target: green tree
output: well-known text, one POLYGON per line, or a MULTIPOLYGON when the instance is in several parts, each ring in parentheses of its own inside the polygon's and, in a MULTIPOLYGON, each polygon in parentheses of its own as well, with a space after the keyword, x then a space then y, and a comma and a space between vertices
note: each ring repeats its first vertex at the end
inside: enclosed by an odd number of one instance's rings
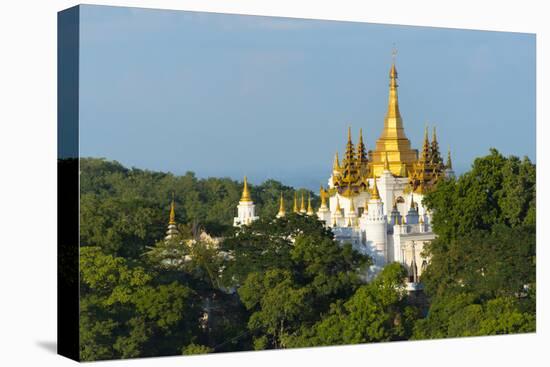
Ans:
POLYGON ((431 301, 428 317, 417 322, 414 328, 414 337, 418 339, 493 334, 506 330, 510 332, 522 332, 534 330, 536 280, 535 275, 535 253, 536 249, 535 226, 535 190, 536 186, 535 167, 527 158, 520 160, 515 156, 505 157, 492 148, 489 155, 475 160, 471 170, 455 180, 442 181, 424 198, 424 202, 433 212, 433 229, 439 235, 437 239, 425 247, 425 253, 431 260, 422 278, 431 301), (500 309, 500 314, 490 311, 500 309), (508 305, 499 308, 495 305, 508 305))
POLYGON ((329 312, 319 321, 311 327, 302 327, 299 333, 289 339, 290 346, 308 346, 350 344, 370 342, 397 340, 405 338, 405 332, 411 329, 411 324, 417 316, 413 308, 406 303, 406 294, 403 281, 406 276, 406 270, 398 263, 393 263, 386 266, 380 274, 370 283, 362 286, 346 301, 340 300, 332 304, 329 312))

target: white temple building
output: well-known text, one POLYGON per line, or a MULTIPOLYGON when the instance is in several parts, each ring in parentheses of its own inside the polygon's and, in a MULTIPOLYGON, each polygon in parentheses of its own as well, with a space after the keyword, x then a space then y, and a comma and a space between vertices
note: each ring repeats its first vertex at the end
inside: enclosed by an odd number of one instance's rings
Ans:
POLYGON ((255 206, 251 198, 247 183, 247 179, 245 175, 244 180, 244 184, 243 191, 238 207, 238 215, 234 219, 234 226, 248 225, 259 218, 259 217, 255 215, 255 206))
MULTIPOLYGON (((431 225, 431 214, 422 203, 423 197, 439 180, 454 177, 449 150, 446 165, 441 159, 435 128, 430 142, 426 126, 422 150, 411 149, 411 144, 405 133, 398 102, 397 87, 397 71, 394 62, 390 68, 389 101, 382 132, 373 150, 367 150, 363 142, 362 128, 360 129, 358 143, 354 145, 350 127, 342 163, 336 153, 327 187, 320 187, 321 207, 314 213, 309 197, 307 210, 303 195, 299 209, 295 195, 293 212, 305 215, 316 215, 334 233, 336 240, 342 243, 351 243, 355 249, 372 257, 374 263, 369 273, 374 275, 390 262, 401 262, 409 271, 409 289, 419 286, 418 280, 429 260, 422 256, 423 246, 435 238, 431 225)), ((238 206, 238 215, 234 220, 235 227, 257 220, 245 177, 243 194, 238 206)), ((286 216, 283 198, 281 195, 278 218, 286 216)))

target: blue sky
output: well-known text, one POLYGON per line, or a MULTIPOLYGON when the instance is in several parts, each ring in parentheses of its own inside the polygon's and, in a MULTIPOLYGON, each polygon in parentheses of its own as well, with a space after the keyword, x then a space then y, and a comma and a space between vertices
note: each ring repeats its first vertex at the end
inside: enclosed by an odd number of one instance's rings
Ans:
POLYGON ((240 180, 245 173, 255 185, 270 177, 291 185, 316 189, 327 181, 335 151, 343 152, 348 126, 352 126, 354 138, 362 127, 367 149, 372 149, 382 130, 388 95, 388 75, 394 43, 398 50, 399 98, 406 133, 415 148, 421 148, 424 125, 437 126, 440 145, 444 154, 451 147, 455 170, 459 173, 468 169, 475 157, 487 154, 491 146, 505 153, 535 159, 535 35, 526 34, 341 22, 96 6, 81 6, 80 92, 80 156, 104 157, 131 166, 180 174, 193 170, 199 177, 225 176, 240 180))

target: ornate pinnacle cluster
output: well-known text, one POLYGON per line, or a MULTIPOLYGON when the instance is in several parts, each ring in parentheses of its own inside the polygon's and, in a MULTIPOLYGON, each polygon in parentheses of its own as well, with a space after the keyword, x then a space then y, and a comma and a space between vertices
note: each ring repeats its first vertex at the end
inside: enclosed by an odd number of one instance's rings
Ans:
POLYGON ((430 143, 428 132, 428 128, 426 125, 424 136, 423 147, 418 161, 414 164, 411 172, 409 172, 409 182, 413 192, 422 193, 427 189, 429 189, 434 186, 443 175, 443 172, 445 168, 439 149, 435 127, 433 128, 432 139, 430 143))
POLYGON ((350 196, 360 192, 366 190, 367 186, 368 161, 366 149, 363 139, 362 130, 360 128, 359 141, 356 147, 354 146, 351 133, 351 128, 348 128, 348 135, 344 157, 341 164, 338 159, 338 154, 335 155, 333 166, 333 183, 339 193, 345 196, 350 196))

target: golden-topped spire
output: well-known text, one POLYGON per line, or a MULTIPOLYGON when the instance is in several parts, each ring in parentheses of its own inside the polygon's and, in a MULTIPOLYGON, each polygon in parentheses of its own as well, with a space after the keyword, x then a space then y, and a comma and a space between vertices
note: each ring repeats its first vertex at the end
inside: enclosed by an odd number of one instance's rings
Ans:
POLYGON ((295 213, 299 213, 299 211, 297 203, 297 194, 298 193, 294 192, 294 196, 293 211, 295 213))
POLYGON ((250 202, 252 201, 248 187, 247 182, 247 178, 248 177, 244 176, 244 182, 242 195, 240 201, 243 202, 250 202))
MULTIPOLYGON (((386 118, 391 118, 400 119, 401 117, 399 109, 398 100, 398 96, 397 91, 398 85, 397 83, 398 75, 394 61, 391 66, 389 75, 390 81, 389 88, 390 86, 388 106, 386 118)), ((399 121, 395 121, 396 123, 399 121)))
POLYGON ((310 216, 314 215, 313 206, 312 208, 311 200, 311 196, 308 192, 308 202, 307 215, 310 216))
POLYGON ((420 159, 421 161, 426 162, 430 159, 430 145, 428 133, 428 126, 426 123, 425 127, 424 136, 423 146, 420 159))
POLYGON ((376 181, 376 177, 373 177, 374 182, 373 187, 371 194, 371 199, 374 200, 379 200, 380 198, 378 189, 376 181))
POLYGON ((338 171, 340 170, 340 165, 339 161, 338 152, 336 152, 335 155, 333 165, 333 171, 337 172, 338 171))
POLYGON ((355 212, 355 208, 353 198, 350 197, 350 212, 355 212))
POLYGON ((277 215, 278 218, 283 217, 284 217, 286 213, 285 208, 283 194, 281 191, 280 196, 280 204, 279 211, 277 215))
POLYGON ((434 169, 438 170, 440 169, 442 164, 442 160, 441 155, 439 151, 439 147, 437 139, 436 131, 436 127, 434 126, 433 128, 433 132, 431 146, 431 163, 435 165, 434 169))
POLYGON ((359 137, 359 141, 357 145, 357 159, 360 165, 361 164, 368 162, 367 161, 366 147, 365 146, 363 140, 362 128, 360 128, 359 137))
POLYGON ((174 239, 178 236, 179 233, 176 225, 175 210, 175 195, 173 191, 172 193, 172 199, 170 207, 169 223, 165 238, 165 241, 170 241, 174 239))
POLYGON ((320 186, 320 192, 321 204, 321 208, 325 209, 326 207, 327 209, 326 197, 326 193, 322 186, 320 186))
POLYGON ((175 195, 173 191, 172 196, 172 198, 170 210, 169 221, 169 225, 174 225, 176 224, 175 215, 175 195))
POLYGON ((341 215, 341 209, 339 201, 339 198, 337 194, 336 196, 336 206, 335 211, 336 213, 340 213, 341 215))
POLYGON ((384 119, 384 127, 373 151, 369 152, 369 157, 370 169, 375 171, 376 176, 380 176, 384 169, 384 157, 387 152, 392 164, 390 168, 393 175, 402 177, 402 164, 405 164, 410 169, 417 159, 417 151, 411 148, 411 144, 404 131, 403 122, 400 112, 398 101, 397 82, 398 75, 394 59, 394 61, 391 66, 389 76, 390 80, 387 112, 384 119))
POLYGON ((300 213, 305 213, 307 212, 305 206, 304 195, 302 192, 301 199, 300 213))
POLYGON ((446 167, 447 169, 452 170, 452 166, 451 153, 450 146, 448 149, 447 162, 446 167))
POLYGON ((411 198, 410 207, 411 210, 416 210, 416 206, 414 200, 414 196, 415 195, 411 194, 411 198))
POLYGON ((346 153, 344 156, 344 169, 350 170, 355 162, 355 150, 353 146, 353 142, 351 139, 351 126, 349 126, 348 129, 348 141, 346 144, 346 153))

